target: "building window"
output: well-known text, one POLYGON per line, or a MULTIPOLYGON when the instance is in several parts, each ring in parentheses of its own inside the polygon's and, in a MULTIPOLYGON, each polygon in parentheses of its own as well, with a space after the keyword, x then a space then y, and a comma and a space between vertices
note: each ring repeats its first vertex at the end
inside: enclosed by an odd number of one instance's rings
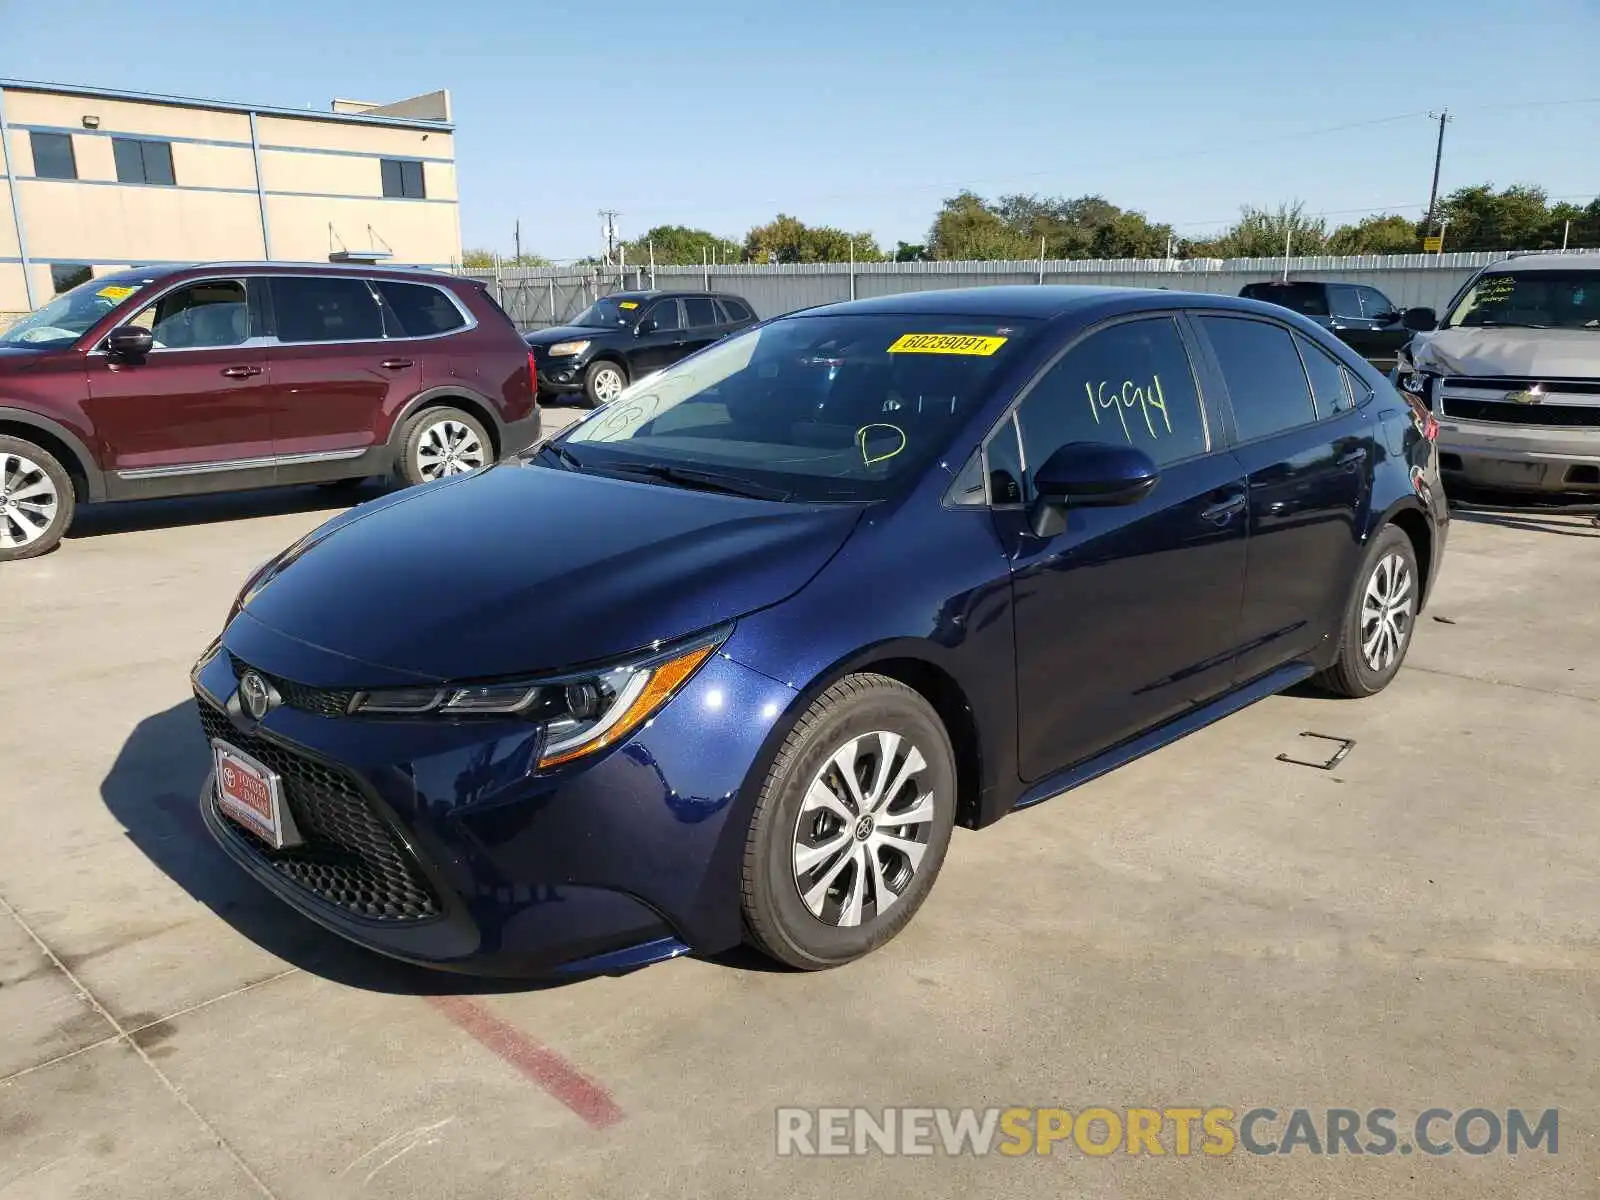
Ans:
POLYGON ((59 295, 90 280, 93 276, 92 268, 86 266, 62 264, 52 264, 50 268, 54 293, 59 295))
POLYGON ((74 150, 70 135, 57 133, 30 132, 29 136, 34 164, 34 175, 39 178, 72 180, 77 178, 74 150))
POLYGON ((382 195, 387 198, 426 199, 426 194, 422 162, 384 159, 381 161, 382 195))
POLYGON ((175 186, 175 179, 171 147, 168 142, 113 137, 113 151, 118 181, 124 183, 175 186))

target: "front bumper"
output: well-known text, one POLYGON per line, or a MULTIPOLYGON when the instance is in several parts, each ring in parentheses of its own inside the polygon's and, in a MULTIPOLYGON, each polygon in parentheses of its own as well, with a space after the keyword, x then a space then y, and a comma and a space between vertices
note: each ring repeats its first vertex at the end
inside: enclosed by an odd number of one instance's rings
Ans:
POLYGON ((1442 474, 1450 481, 1479 487, 1543 493, 1600 492, 1600 429, 1507 427, 1504 423, 1468 422, 1447 415, 1440 417, 1438 441, 1442 474))
POLYGON ((274 679, 281 695, 300 701, 357 680, 331 680, 329 655, 238 621, 226 648, 207 653, 192 675, 206 733, 227 740, 280 773, 285 797, 308 844, 297 851, 272 851, 219 812, 210 779, 199 797, 204 820, 220 847, 264 886, 304 915, 368 949, 423 965, 498 976, 617 970, 685 952, 715 953, 740 941, 740 868, 753 793, 746 781, 792 691, 718 654, 712 657, 672 700, 632 737, 584 762, 539 775, 530 769, 538 753, 536 728, 517 720, 450 721, 331 717, 283 703, 254 724, 238 708, 237 679, 243 661, 274 679), (317 686, 284 685, 299 677, 317 686))
POLYGON ((535 356, 537 367, 537 385, 540 393, 554 394, 582 392, 584 384, 584 374, 592 358, 590 354, 552 358, 536 351, 535 356))

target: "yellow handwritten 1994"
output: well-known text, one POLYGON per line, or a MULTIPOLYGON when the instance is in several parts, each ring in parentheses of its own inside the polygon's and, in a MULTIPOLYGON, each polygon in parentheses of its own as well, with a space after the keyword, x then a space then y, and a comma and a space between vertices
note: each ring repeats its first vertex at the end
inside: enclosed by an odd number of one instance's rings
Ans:
POLYGON ((1085 381, 1085 387, 1092 413, 1097 424, 1101 423, 1101 411, 1115 409, 1126 439, 1131 443, 1132 439, 1127 414, 1130 410, 1138 409, 1151 438, 1159 437, 1157 422, 1152 419, 1152 412, 1158 415, 1161 427, 1169 434, 1173 432, 1159 377, 1152 375, 1149 387, 1139 385, 1130 380, 1123 381, 1119 388, 1107 381, 1101 381, 1097 386, 1085 381))
POLYGON ((1009 339, 1002 337, 950 334, 905 334, 888 347, 887 353, 944 354, 974 356, 992 356, 1009 339))

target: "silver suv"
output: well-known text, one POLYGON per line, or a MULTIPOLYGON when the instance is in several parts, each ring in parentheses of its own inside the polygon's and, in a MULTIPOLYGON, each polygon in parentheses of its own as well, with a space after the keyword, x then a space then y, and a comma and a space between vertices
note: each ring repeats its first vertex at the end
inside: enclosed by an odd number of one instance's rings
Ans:
POLYGON ((1403 320, 1417 335, 1400 353, 1392 377, 1398 387, 1422 399, 1438 417, 1441 470, 1449 482, 1531 492, 1600 492, 1600 255, 1534 254, 1513 257, 1483 269, 1453 298, 1441 321, 1431 309, 1411 309, 1403 320))

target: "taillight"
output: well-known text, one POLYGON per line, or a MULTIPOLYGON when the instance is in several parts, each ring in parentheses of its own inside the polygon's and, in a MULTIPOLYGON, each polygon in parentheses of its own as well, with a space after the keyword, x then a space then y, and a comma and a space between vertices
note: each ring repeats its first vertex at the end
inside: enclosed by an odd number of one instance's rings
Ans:
POLYGON ((1424 423, 1423 432, 1424 438, 1430 442, 1436 442, 1439 428, 1438 421, 1432 412, 1427 413, 1424 423))
POLYGON ((537 364, 535 356, 531 348, 528 354, 528 364, 530 383, 530 388, 534 395, 536 402, 538 391, 537 364))

